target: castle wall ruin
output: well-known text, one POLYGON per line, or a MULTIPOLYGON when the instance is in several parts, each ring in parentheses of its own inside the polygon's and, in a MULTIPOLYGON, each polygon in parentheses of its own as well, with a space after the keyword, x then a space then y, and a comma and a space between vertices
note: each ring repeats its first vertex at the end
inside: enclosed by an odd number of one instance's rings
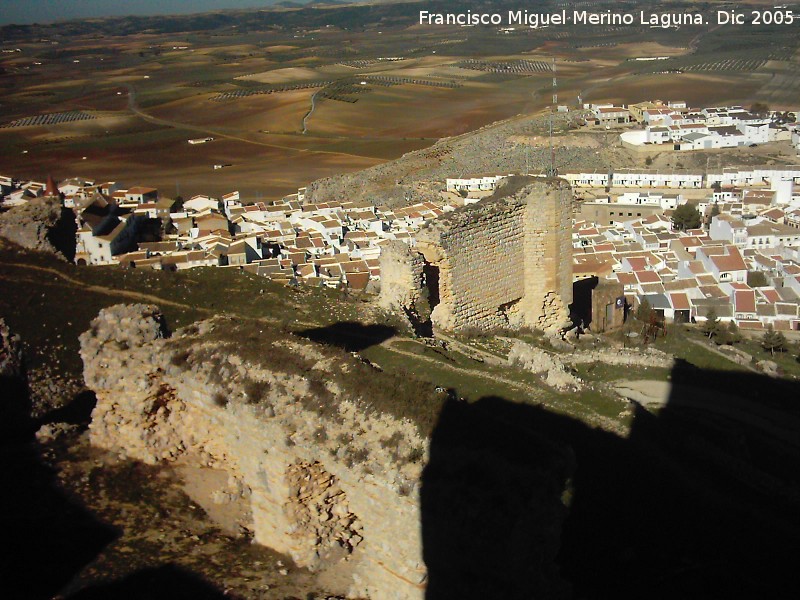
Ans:
MULTIPOLYGON (((187 494, 227 531, 250 531, 255 541, 291 556, 296 565, 315 571, 328 592, 352 598, 379 600, 415 600, 452 595, 454 584, 462 587, 460 598, 493 597, 491 593, 474 593, 479 582, 506 599, 505 588, 537 597, 557 598, 563 583, 555 567, 561 524, 566 515, 564 494, 574 468, 572 452, 521 426, 517 417, 514 429, 491 408, 452 401, 445 403, 432 432, 424 433, 411 420, 365 407, 353 392, 376 374, 346 352, 335 353, 310 341, 217 318, 192 325, 163 339, 157 306, 119 305, 103 310, 80 339, 85 381, 98 397, 89 431, 91 444, 149 464, 171 465, 180 471, 187 494), (516 510, 496 511, 500 502, 516 506, 516 510), (470 435, 452 435, 466 427, 470 435), (346 388, 348 377, 359 381, 346 388)), ((526 408, 509 402, 505 409, 525 413, 526 408)))
POLYGON ((395 251, 382 258, 382 281, 381 304, 385 307, 401 307, 406 312, 414 310, 416 303, 408 301, 423 296, 431 298, 431 321, 434 329, 458 331, 474 327, 485 330, 508 327, 516 329, 526 327, 547 330, 556 330, 568 324, 568 306, 572 300, 571 229, 571 192, 566 180, 519 178, 511 179, 491 197, 457 210, 429 223, 416 235, 416 246, 406 252, 405 256, 395 251), (399 273, 420 273, 419 255, 424 259, 421 276, 404 276, 401 283, 392 279, 399 273), (424 286, 409 289, 397 286, 417 285, 424 286), (405 268, 398 265, 403 260, 407 261, 405 268), (437 281, 430 281, 435 273, 437 281))

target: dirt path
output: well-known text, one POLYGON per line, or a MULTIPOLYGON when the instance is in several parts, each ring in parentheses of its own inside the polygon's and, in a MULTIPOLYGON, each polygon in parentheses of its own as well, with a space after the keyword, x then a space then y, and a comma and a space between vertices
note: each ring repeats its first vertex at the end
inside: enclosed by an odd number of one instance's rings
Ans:
POLYGON ((214 311, 194 306, 165 299, 154 295, 96 285, 88 285, 82 281, 71 277, 53 268, 17 263, 1 263, 4 265, 29 270, 34 270, 52 274, 69 283, 80 287, 85 291, 127 298, 141 302, 166 305, 181 308, 195 310, 212 314, 214 311))
POLYGON ((534 397, 540 396, 541 388, 536 388, 532 386, 497 375, 490 375, 481 373, 477 371, 444 363, 432 358, 413 353, 396 347, 397 342, 406 342, 419 343, 407 338, 392 337, 380 344, 383 347, 395 353, 415 359, 430 363, 447 370, 472 376, 481 378, 490 381, 498 381, 534 397))
MULTIPOLYGON (((250 320, 271 325, 282 323, 281 319, 266 317, 252 317, 229 311, 219 312, 219 311, 166 299, 155 295, 97 285, 88 285, 84 282, 69 276, 53 268, 19 263, 11 263, 5 262, 1 265, 53 274, 67 283, 80 287, 84 291, 123 298, 163 306, 168 306, 205 313, 210 316, 221 315, 226 315, 246 320, 250 320)), ((313 327, 319 327, 321 323, 297 320, 295 323, 300 326, 308 328, 313 327)), ((14 281, 21 281, 21 278, 15 278, 14 281)), ((0 279, 8 279, 1 275, 0 279)))
POLYGON ((755 373, 762 373, 755 368, 749 365, 744 365, 735 361, 731 355, 724 353, 719 350, 708 345, 699 340, 689 339, 690 342, 706 350, 724 358, 737 365, 755 373))
MULTIPOLYGON (((397 348, 395 344, 401 341, 414 341, 407 338, 392 337, 381 343, 381 346, 394 353, 414 359, 430 363, 440 368, 472 377, 476 377, 494 383, 499 382, 525 393, 534 404, 545 407, 556 413, 565 413, 564 406, 560 407, 546 401, 543 393, 550 390, 544 385, 537 387, 507 378, 497 374, 488 374, 477 371, 440 362, 434 359, 397 348)), ((606 431, 619 435, 626 435, 626 429, 617 422, 613 420, 594 413, 591 419, 592 425, 601 428, 606 431)), ((567 410, 565 414, 570 414, 567 410)))
POLYGON ((437 337, 441 338, 460 352, 471 358, 473 358, 476 354, 481 359, 488 364, 496 366, 506 366, 506 360, 490 352, 468 345, 440 332, 437 333, 437 337))

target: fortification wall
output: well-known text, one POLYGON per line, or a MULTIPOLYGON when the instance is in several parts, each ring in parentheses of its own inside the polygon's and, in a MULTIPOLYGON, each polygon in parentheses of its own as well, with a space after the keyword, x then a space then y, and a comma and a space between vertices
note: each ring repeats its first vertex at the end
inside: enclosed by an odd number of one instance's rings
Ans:
POLYGON ((460 212, 443 219, 418 238, 418 248, 431 264, 439 268, 439 291, 440 303, 433 309, 433 321, 437 327, 457 331, 465 327, 476 326, 487 329, 508 326, 507 312, 524 294, 523 268, 524 204, 512 198, 507 201, 477 203, 471 210, 460 212), (441 252, 434 250, 438 246, 441 252))
MULTIPOLYGON (((554 565, 561 522, 565 514, 562 493, 573 468, 571 453, 524 430, 514 437, 516 444, 508 445, 507 423, 499 420, 486 430, 497 410, 473 412, 465 403, 449 402, 449 417, 440 415, 433 434, 422 436, 419 424, 365 407, 359 396, 378 386, 399 385, 383 378, 370 389, 369 368, 344 351, 338 353, 308 341, 268 330, 262 323, 245 325, 221 318, 201 322, 165 340, 157 307, 118 305, 102 311, 80 341, 86 383, 98 396, 90 428, 90 443, 148 463, 174 464, 186 479, 186 491, 214 519, 231 529, 251 530, 255 541, 290 555, 298 565, 320 572, 320 577, 341 587, 327 590, 354 598, 422 600, 435 581, 447 588, 461 581, 467 597, 491 597, 474 595, 475 582, 519 592, 561 597, 552 591, 565 589, 554 565), (521 507, 519 513, 493 510, 499 501, 521 507), (503 537, 511 531, 514 543, 507 547, 503 537), (497 531, 498 542, 480 536, 497 531), (467 437, 452 432, 472 426, 467 437), (448 546, 458 539, 456 555, 448 546), (471 455, 462 447, 470 439, 471 455)), ((396 399, 400 389, 385 392, 396 399)), ((524 408, 510 403, 507 410, 524 408)))
MULTIPOLYGON (((441 330, 456 331, 474 327, 487 330, 506 327, 517 328, 524 326, 547 330, 559 329, 569 323, 568 305, 572 302, 571 227, 571 193, 568 184, 561 179, 545 180, 519 178, 489 198, 432 221, 417 234, 416 250, 423 255, 425 262, 438 270, 438 303, 432 311, 433 326, 441 330)), ((391 273, 398 271, 394 265, 388 265, 391 273)))
POLYGON ((572 301, 571 189, 565 180, 556 179, 543 183, 537 183, 529 189, 525 217, 524 254, 524 268, 525 296, 522 303, 522 311, 525 317, 525 324, 530 327, 547 330, 560 328, 569 323, 568 306, 572 301))

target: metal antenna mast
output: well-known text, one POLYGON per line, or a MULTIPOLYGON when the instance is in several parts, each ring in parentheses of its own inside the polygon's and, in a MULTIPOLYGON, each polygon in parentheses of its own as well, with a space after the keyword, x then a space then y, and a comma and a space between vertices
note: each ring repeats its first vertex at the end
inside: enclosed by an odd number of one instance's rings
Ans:
POLYGON ((556 64, 556 60, 553 56, 552 70, 553 74, 553 90, 552 103, 550 109, 549 130, 551 162, 547 174, 550 177, 556 177, 558 174, 555 164, 555 153, 553 136, 554 120, 554 113, 556 109, 558 100, 557 87, 556 64))

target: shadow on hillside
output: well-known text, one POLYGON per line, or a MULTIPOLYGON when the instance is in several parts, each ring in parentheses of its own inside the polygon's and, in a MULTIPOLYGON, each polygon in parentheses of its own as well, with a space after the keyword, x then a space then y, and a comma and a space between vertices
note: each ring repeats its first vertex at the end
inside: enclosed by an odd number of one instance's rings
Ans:
POLYGON ((571 593, 574 598, 640 597, 644 598, 791 597, 797 590, 796 558, 800 553, 800 422, 800 385, 751 373, 704 371, 680 363, 671 375, 675 384, 665 405, 655 414, 633 403, 634 421, 627 440, 537 407, 520 405, 498 398, 485 398, 473 404, 450 402, 444 407, 432 437, 431 458, 423 473, 421 498, 424 559, 429 571, 427 598, 560 598, 571 593), (567 511, 560 536, 560 511, 567 511))
POLYGON ((113 528, 100 522, 61 488, 53 471, 45 465, 35 443, 34 434, 38 425, 29 416, 30 408, 26 384, 19 380, 0 380, 0 387, 3 391, 2 414, 3 435, 0 439, 0 485, 3 491, 0 497, 0 552, 3 558, 0 564, 0 579, 3 583, 3 596, 10 598, 43 599, 52 597, 101 551, 118 534, 113 528))
POLYGON ((328 326, 304 330, 294 333, 297 335, 315 342, 339 347, 349 352, 360 351, 383 342, 397 334, 397 330, 392 326, 371 324, 367 325, 357 322, 338 322, 328 326))
POLYGON ((85 389, 84 391, 76 395, 72 401, 65 405, 50 411, 40 421, 41 424, 50 423, 62 423, 78 425, 83 429, 87 428, 91 420, 91 414, 96 404, 97 400, 94 392, 85 389))
POLYGON ((74 261, 76 250, 76 241, 77 225, 73 211, 62 207, 60 218, 53 228, 47 233, 47 239, 70 263, 74 261))
POLYGON ((69 596, 70 600, 214 600, 228 597, 195 573, 172 564, 168 564, 159 567, 142 569, 120 580, 87 588, 69 596))

